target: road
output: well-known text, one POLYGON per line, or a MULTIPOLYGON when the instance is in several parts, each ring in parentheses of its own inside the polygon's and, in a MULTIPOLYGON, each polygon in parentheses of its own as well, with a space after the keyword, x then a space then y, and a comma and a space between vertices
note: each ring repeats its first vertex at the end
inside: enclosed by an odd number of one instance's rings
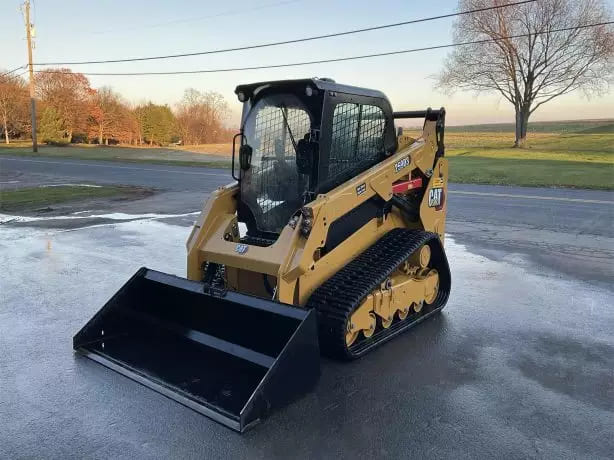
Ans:
POLYGON ((71 338, 140 265, 180 275, 185 275, 185 240, 189 224, 207 192, 228 181, 228 171, 166 166, 59 160, 0 158, 0 187, 71 182, 117 183, 155 187, 162 190, 156 197, 118 205, 82 219, 18 221, 0 225, 0 264, 4 267, 0 287, 0 457, 131 458, 330 458, 369 457, 400 458, 610 458, 614 448, 614 337, 613 242, 613 195, 609 192, 477 186, 451 184, 446 247, 453 275, 453 292, 444 313, 354 363, 322 362, 322 376, 316 390, 241 436, 148 389, 72 353, 71 338))

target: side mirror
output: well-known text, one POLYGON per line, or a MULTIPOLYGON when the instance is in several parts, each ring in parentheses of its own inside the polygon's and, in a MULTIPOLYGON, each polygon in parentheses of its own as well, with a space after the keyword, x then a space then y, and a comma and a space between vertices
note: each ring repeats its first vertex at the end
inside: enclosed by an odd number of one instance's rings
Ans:
POLYGON ((251 162, 253 150, 251 146, 246 144, 240 146, 239 153, 239 162, 241 170, 246 171, 251 167, 251 162))

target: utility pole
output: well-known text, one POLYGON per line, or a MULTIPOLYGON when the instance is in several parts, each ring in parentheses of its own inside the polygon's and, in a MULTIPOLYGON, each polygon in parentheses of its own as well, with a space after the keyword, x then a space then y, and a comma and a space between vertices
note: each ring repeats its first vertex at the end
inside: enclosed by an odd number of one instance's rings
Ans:
POLYGON ((29 73, 29 86, 30 96, 31 114, 32 136, 32 147, 34 153, 38 151, 36 127, 36 104, 35 95, 34 76, 32 60, 32 35, 31 37, 32 25, 30 19, 30 0, 26 0, 24 3, 26 32, 27 36, 28 57, 29 73))

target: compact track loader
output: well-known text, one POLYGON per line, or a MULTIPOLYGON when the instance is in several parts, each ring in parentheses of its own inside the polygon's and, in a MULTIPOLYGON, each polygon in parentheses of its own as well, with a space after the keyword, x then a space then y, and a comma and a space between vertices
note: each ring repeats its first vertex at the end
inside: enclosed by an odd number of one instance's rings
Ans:
POLYGON ((444 157, 444 109, 393 113, 387 97, 378 91, 338 84, 329 79, 304 79, 239 85, 235 92, 244 105, 241 127, 233 142, 233 183, 210 194, 187 242, 187 280, 142 267, 74 337, 75 350, 238 431, 243 431, 280 406, 309 391, 320 375, 319 354, 353 360, 441 310, 449 297, 451 279, 444 248, 448 165, 444 157), (423 133, 416 139, 395 131, 394 118, 424 118, 423 133))

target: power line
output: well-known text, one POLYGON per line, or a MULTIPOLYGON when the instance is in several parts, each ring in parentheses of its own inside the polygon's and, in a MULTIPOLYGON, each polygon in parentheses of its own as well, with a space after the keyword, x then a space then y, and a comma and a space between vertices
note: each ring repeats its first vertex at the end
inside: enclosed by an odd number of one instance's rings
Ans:
POLYGON ((136 27, 117 29, 110 29, 91 32, 92 35, 99 35, 101 34, 130 31, 152 28, 176 24, 192 22, 215 18, 247 13, 289 4, 300 2, 304 0, 286 0, 280 2, 265 4, 239 10, 229 10, 218 13, 203 16, 187 18, 177 19, 165 22, 144 25, 136 27))
POLYGON ((52 62, 36 63, 34 64, 40 66, 63 65, 75 65, 117 63, 167 59, 215 54, 247 50, 276 46, 317 40, 354 34, 390 28, 436 20, 477 13, 535 2, 536 0, 524 0, 513 3, 493 6, 436 16, 364 28, 296 39, 230 48, 168 55, 143 57, 105 60, 61 62, 52 62))
POLYGON ((17 78, 21 77, 29 72, 30 71, 26 70, 16 75, 14 75, 5 79, 0 81, 0 83, 7 83, 14 80, 19 79, 17 78))
MULTIPOLYGON (((137 72, 117 73, 95 72, 84 72, 83 75, 92 76, 128 76, 161 75, 197 74, 210 73, 217 73, 238 71, 267 69, 289 67, 316 64, 338 62, 363 59, 404 54, 463 46, 490 43, 504 40, 520 38, 559 32, 575 30, 606 25, 614 24, 614 20, 608 22, 604 22, 557 29, 529 34, 523 34, 456 43, 409 49, 354 56, 291 63, 244 67, 179 71, 157 72, 137 72)), ((36 73, 66 73, 62 71, 43 70, 36 73)))
POLYGON ((26 67, 26 65, 22 65, 20 66, 15 68, 9 71, 5 72, 1 74, 0 73, 0 77, 3 77, 10 74, 15 72, 26 67))

